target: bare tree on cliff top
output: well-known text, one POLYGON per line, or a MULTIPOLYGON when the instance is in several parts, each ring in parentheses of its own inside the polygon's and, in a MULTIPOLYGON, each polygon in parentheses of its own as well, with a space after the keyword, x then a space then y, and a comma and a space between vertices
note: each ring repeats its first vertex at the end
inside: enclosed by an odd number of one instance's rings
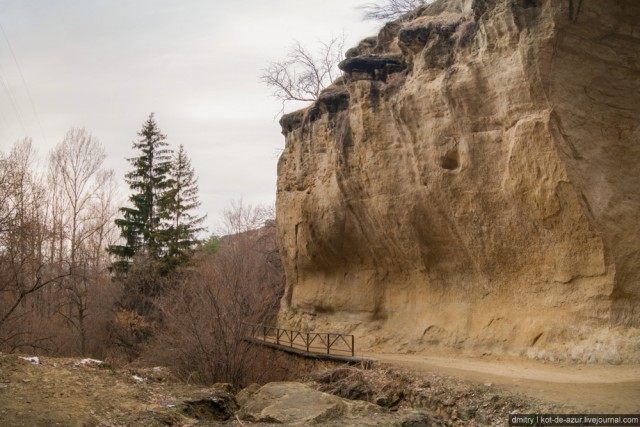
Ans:
POLYGON ((329 85, 341 74, 337 66, 343 57, 344 37, 334 37, 328 42, 321 42, 316 55, 311 51, 296 41, 284 59, 275 62, 271 62, 261 75, 261 81, 273 89, 273 96, 282 101, 283 105, 288 101, 304 101, 311 102, 317 99, 321 91, 329 85))
POLYGON ((364 11, 364 19, 368 20, 389 21, 397 19, 401 17, 405 14, 423 5, 431 2, 431 0, 388 0, 383 3, 369 3, 360 7, 358 7, 364 11))

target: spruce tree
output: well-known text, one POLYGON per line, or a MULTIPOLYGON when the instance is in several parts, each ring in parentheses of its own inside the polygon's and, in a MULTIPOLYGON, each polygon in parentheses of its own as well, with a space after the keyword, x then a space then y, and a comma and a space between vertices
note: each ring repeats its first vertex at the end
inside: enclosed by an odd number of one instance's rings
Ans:
POLYGON ((165 232, 162 228, 161 218, 165 215, 163 212, 167 191, 170 184, 169 174, 171 169, 171 150, 167 148, 166 136, 162 134, 154 120, 154 116, 152 112, 138 134, 139 140, 133 143, 133 148, 139 151, 139 156, 128 159, 134 169, 125 175, 125 179, 133 193, 129 196, 130 206, 120 208, 123 218, 116 219, 115 223, 120 229, 125 244, 119 245, 111 245, 107 250, 118 259, 111 266, 111 270, 117 273, 124 273, 128 271, 133 258, 137 255, 147 255, 151 261, 160 260, 166 253, 162 237, 165 232))
POLYGON ((207 216, 198 216, 195 211, 200 205, 197 180, 189 158, 186 153, 184 147, 180 145, 179 150, 174 154, 169 175, 167 191, 163 200, 163 219, 166 223, 164 238, 168 249, 165 261, 168 268, 172 269, 178 266, 186 264, 192 257, 196 247, 202 242, 197 235, 205 229, 201 225, 207 216))

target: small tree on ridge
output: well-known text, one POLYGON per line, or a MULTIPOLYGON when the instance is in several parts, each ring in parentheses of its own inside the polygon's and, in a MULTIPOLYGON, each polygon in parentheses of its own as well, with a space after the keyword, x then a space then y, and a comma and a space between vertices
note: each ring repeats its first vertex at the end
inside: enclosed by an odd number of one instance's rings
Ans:
POLYGON ((268 67, 262 71, 261 81, 273 89, 273 96, 282 101, 283 105, 288 101, 300 101, 311 102, 317 99, 321 91, 334 81, 341 73, 337 66, 343 57, 344 37, 334 37, 327 43, 322 43, 316 55, 296 41, 289 51, 284 59, 270 63, 268 67))
POLYGON ((417 8, 430 2, 433 0, 387 0, 383 3, 369 3, 360 7, 358 7, 364 11, 364 19, 368 20, 385 21, 389 21, 397 19, 417 8))

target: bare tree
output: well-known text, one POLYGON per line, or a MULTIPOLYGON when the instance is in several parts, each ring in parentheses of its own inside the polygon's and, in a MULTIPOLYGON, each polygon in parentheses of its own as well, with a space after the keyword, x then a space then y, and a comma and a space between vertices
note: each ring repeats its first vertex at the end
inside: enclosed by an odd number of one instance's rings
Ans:
POLYGON ((99 347, 104 355, 105 346, 99 340, 106 342, 107 321, 116 315, 110 311, 118 293, 106 273, 105 244, 113 239, 114 199, 116 186, 112 172, 100 169, 105 154, 103 148, 85 130, 75 129, 68 133, 64 140, 51 155, 48 175, 42 176, 30 140, 26 139, 16 143, 8 154, 0 153, 0 351, 34 351, 59 354, 88 353, 90 341, 92 352, 99 347))
POLYGON ((62 241, 58 244, 67 248, 67 257, 72 274, 65 282, 63 289, 64 297, 57 313, 64 317, 68 325, 78 333, 80 354, 85 355, 87 335, 86 322, 89 311, 90 287, 95 276, 101 273, 93 267, 100 267, 100 262, 94 258, 99 250, 92 245, 94 237, 98 237, 98 245, 102 244, 99 234, 104 233, 107 222, 111 221, 113 215, 96 215, 96 210, 101 211, 108 208, 103 205, 113 198, 104 192, 113 187, 113 172, 101 169, 106 156, 105 149, 99 141, 84 129, 74 128, 69 130, 62 142, 55 148, 50 157, 51 176, 56 179, 51 183, 59 187, 62 203, 67 209, 62 214, 66 214, 68 230, 66 246, 62 241), (101 195, 107 199, 100 200, 101 195))
POLYGON ((68 265, 53 262, 46 252, 49 229, 46 219, 46 205, 45 188, 40 180, 33 172, 34 152, 30 140, 26 139, 15 144, 10 153, 0 159, 2 165, 0 171, 0 348, 6 351, 14 351, 21 348, 40 348, 47 337, 37 337, 31 324, 38 310, 38 296, 46 289, 56 285, 69 275, 68 265))
POLYGON ((99 141, 84 129, 75 128, 69 130, 62 142, 55 149, 51 155, 51 165, 55 174, 60 177, 58 183, 61 187, 65 202, 69 206, 70 224, 69 247, 71 264, 76 264, 79 251, 83 242, 94 231, 90 229, 84 229, 85 221, 88 217, 89 208, 96 193, 103 182, 97 182, 96 178, 106 157, 104 148, 99 141))
POLYGON ((231 206, 223 210, 223 224, 219 234, 227 236, 237 235, 254 230, 256 230, 264 226, 275 218, 275 210, 273 206, 263 205, 254 206, 245 204, 242 199, 230 201, 231 206))
POLYGON ((341 74, 337 66, 343 57, 344 37, 334 37, 327 43, 321 42, 318 51, 314 53, 296 41, 284 59, 275 62, 271 62, 261 75, 261 81, 273 89, 273 96, 283 102, 283 108, 286 101, 313 101, 317 99, 321 91, 330 84, 341 74))
POLYGON ((115 243, 119 238, 119 233, 114 222, 119 212, 118 207, 122 204, 119 199, 118 192, 118 185, 112 169, 104 170, 99 171, 95 178, 95 190, 87 213, 86 224, 86 228, 91 231, 85 243, 86 250, 93 252, 92 258, 93 268, 96 271, 104 271, 112 261, 108 253, 105 248, 115 243))
POLYGON ((433 0, 387 0, 383 3, 369 3, 359 7, 364 13, 364 19, 368 20, 387 21, 395 20, 421 6, 431 2, 433 0))

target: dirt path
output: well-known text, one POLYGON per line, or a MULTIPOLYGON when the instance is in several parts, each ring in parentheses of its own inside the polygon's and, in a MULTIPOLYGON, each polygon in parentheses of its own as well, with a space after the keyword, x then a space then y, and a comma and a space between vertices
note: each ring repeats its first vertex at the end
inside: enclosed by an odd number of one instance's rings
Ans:
POLYGON ((410 368, 414 370, 457 377, 484 384, 490 383, 494 386, 523 395, 552 402, 561 405, 569 412, 583 411, 593 413, 640 413, 640 365, 575 365, 546 363, 523 358, 507 357, 466 358, 456 357, 432 356, 412 354, 364 353, 360 355, 376 359, 381 362, 410 368))

